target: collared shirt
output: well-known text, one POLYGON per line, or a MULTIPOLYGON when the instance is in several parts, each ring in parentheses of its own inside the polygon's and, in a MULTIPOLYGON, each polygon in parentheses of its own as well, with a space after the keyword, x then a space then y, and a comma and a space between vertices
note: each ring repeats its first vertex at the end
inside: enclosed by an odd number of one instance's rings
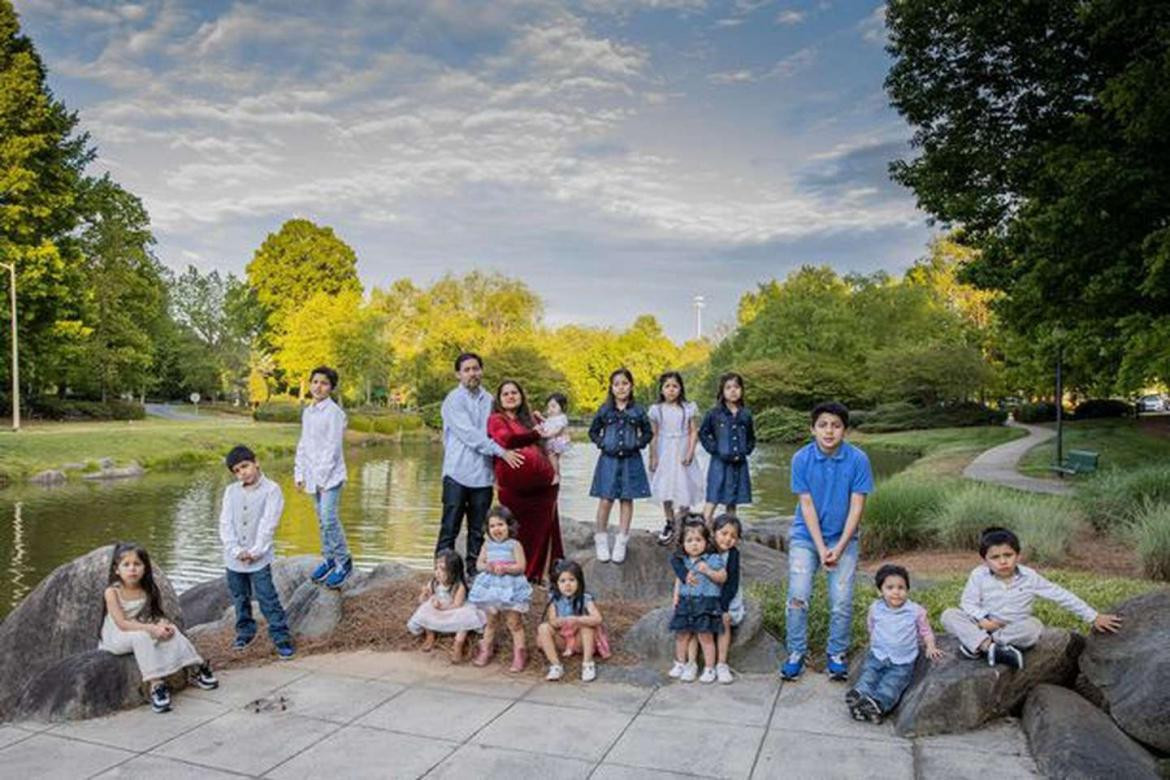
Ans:
POLYGON ((330 397, 309 405, 302 412, 302 432, 297 446, 294 468, 294 480, 304 484, 304 491, 311 494, 336 487, 346 480, 347 474, 344 458, 343 443, 347 420, 345 413, 330 397))
POLYGON ((872 603, 867 616, 867 624, 870 636, 870 651, 877 659, 897 664, 912 663, 918 656, 920 642, 933 641, 934 637, 925 609, 909 599, 896 609, 887 605, 883 599, 877 599, 872 603))
POLYGON ((442 476, 449 477, 462 486, 471 488, 490 486, 494 483, 492 458, 503 454, 506 450, 487 435, 487 422, 492 410, 492 396, 481 388, 473 393, 460 384, 447 395, 441 407, 444 451, 442 476))
MULTIPOLYGON (((844 531, 852 494, 870 494, 873 490, 873 476, 868 458, 863 451, 844 441, 832 455, 825 454, 814 441, 799 450, 793 457, 791 465, 791 491, 797 495, 809 494, 812 499, 825 545, 835 545, 844 531)), ((791 533, 791 539, 812 542, 801 507, 798 502, 791 533)))
POLYGON ((283 495, 277 484, 262 474, 256 484, 248 488, 238 481, 234 482, 225 489, 219 521, 219 532, 222 544, 225 567, 233 571, 246 573, 257 571, 271 564, 274 559, 274 535, 283 510, 283 495), (246 551, 255 559, 250 563, 239 560, 238 555, 246 551))
POLYGON ((987 565, 980 565, 971 572, 960 599, 960 608, 976 621, 991 617, 1009 624, 1031 616, 1033 601, 1038 597, 1051 601, 1072 612, 1085 621, 1092 623, 1099 613, 1074 594, 1048 580, 1029 567, 1020 565, 1010 580, 1003 580, 995 576, 987 565))

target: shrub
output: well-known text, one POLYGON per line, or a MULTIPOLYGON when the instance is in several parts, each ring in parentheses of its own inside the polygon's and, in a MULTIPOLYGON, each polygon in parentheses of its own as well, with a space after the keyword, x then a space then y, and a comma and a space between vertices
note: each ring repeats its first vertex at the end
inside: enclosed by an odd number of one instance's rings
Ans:
POLYGON ((389 414, 353 414, 349 416, 349 428, 356 431, 389 435, 398 435, 406 432, 419 430, 423 429, 423 423, 419 415, 406 413, 391 413, 389 414))
POLYGON ((268 402, 257 407, 253 412, 253 419, 258 422, 292 423, 300 422, 303 407, 299 404, 287 402, 268 402))
POLYGON ((1075 419, 1122 418, 1133 416, 1134 408, 1125 401, 1113 399, 1091 399, 1082 402, 1076 407, 1073 415, 1075 419))
POLYGON ((54 396, 35 396, 29 399, 29 409, 33 417, 42 419, 59 420, 135 420, 145 418, 145 409, 141 404, 114 399, 103 402, 69 399, 61 399, 54 396))
MULTIPOLYGON (((828 592, 825 577, 819 574, 814 579, 814 585, 810 600, 808 616, 808 660, 814 666, 818 659, 824 659, 827 645, 829 618, 828 592)), ((786 577, 780 584, 755 584, 749 592, 761 601, 765 629, 783 642, 786 634, 787 583, 786 577)), ((859 571, 856 578, 851 619, 851 633, 850 654, 864 647, 868 642, 866 619, 869 607, 876 595, 871 578, 859 571)))
POLYGON ((1170 503, 1147 501, 1134 517, 1132 526, 1139 558, 1146 576, 1155 580, 1170 581, 1170 503))
POLYGON ((1006 418, 1006 413, 974 402, 962 402, 939 405, 919 406, 905 402, 882 404, 871 411, 864 411, 859 415, 851 415, 851 424, 868 432, 883 432, 950 427, 964 427, 1001 424, 1006 418))
POLYGON ((1083 517, 1071 501, 1054 497, 1035 495, 977 484, 962 488, 950 495, 928 522, 941 545, 977 550, 980 533, 987 526, 1001 526, 1013 530, 1020 538, 1024 553, 1032 560, 1045 563, 1057 563, 1063 560, 1074 537, 1083 525, 1083 517))
POLYGON ((1037 402, 1022 404, 1012 409, 1015 420, 1022 423, 1033 423, 1050 422, 1056 419, 1056 405, 1049 402, 1037 402))
POLYGON ((955 487, 955 481, 923 477, 903 473, 883 482, 867 502, 862 527, 861 541, 863 554, 872 557, 929 546, 933 543, 934 532, 929 519, 938 512, 948 495, 955 487))
POLYGON ((418 413, 425 425, 429 428, 436 430, 441 430, 442 426, 441 411, 442 401, 436 401, 419 407, 418 413))
POLYGON ((1078 497, 1082 500, 1088 519, 1099 532, 1122 527, 1130 523, 1134 515, 1151 502, 1170 504, 1170 464, 1158 464, 1130 470, 1111 469, 1100 472, 1081 486, 1078 491, 1078 497))
POLYGON ((802 443, 809 439, 809 422, 808 415, 793 409, 785 407, 773 407, 764 410, 755 415, 754 420, 756 436, 759 441, 769 442, 802 443))

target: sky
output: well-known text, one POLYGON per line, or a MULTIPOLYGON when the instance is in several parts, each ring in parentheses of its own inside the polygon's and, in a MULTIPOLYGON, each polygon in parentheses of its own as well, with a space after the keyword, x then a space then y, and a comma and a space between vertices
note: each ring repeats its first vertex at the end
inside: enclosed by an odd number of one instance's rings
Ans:
POLYGON ((523 280, 545 300, 545 322, 626 327, 638 313, 653 313, 676 341, 694 336, 694 295, 705 297, 704 326, 733 321, 739 295, 805 264, 828 264, 842 272, 901 271, 922 255, 933 232, 910 193, 888 179, 888 161, 909 155, 910 129, 889 105, 881 84, 888 69, 881 4, 864 0, 331 0, 327 3, 201 0, 143 0, 126 4, 89 0, 14 0, 22 25, 47 64, 51 89, 79 116, 99 153, 93 172, 106 172, 143 199, 151 215, 159 258, 170 267, 242 272, 258 246, 288 218, 304 217, 331 228, 357 252, 359 274, 368 289, 407 276, 424 285, 448 272, 497 271, 523 280))

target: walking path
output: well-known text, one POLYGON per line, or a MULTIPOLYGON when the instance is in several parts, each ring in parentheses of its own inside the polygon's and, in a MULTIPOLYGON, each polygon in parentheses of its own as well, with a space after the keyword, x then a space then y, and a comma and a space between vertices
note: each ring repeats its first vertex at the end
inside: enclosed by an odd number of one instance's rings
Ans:
POLYGON ((441 654, 363 652, 310 656, 292 662, 221 672, 218 691, 190 689, 175 695, 174 711, 158 716, 145 706, 101 719, 56 725, 28 724, 0 726, 0 766, 7 777, 200 778, 402 777, 615 778, 881 777, 886 778, 1032 778, 1036 771, 1017 723, 1008 720, 974 733, 907 740, 895 736, 890 725, 873 726, 851 720, 842 702, 843 687, 813 672, 797 683, 783 683, 774 675, 745 676, 730 686, 676 683, 652 688, 608 681, 550 683, 472 667, 451 667, 441 654))
POLYGON ((147 416, 158 417, 163 419, 183 421, 201 421, 207 419, 209 415, 205 414, 201 415, 195 412, 190 411, 188 407, 170 404, 148 403, 144 405, 144 410, 147 416))
POLYGON ((1017 470, 1019 461, 1029 450, 1055 436, 1055 431, 1040 426, 1026 425, 1010 421, 1006 425, 1028 431, 1028 436, 999 445, 983 452, 963 470, 963 475, 969 479, 996 484, 1024 491, 1057 495, 1070 495, 1073 487, 1067 482, 1041 479, 1022 475, 1017 470))

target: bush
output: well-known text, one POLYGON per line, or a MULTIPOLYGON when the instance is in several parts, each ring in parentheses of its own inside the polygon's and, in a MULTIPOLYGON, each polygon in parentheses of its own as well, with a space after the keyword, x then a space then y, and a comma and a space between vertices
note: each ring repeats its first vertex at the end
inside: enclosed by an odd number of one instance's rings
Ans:
POLYGON ((1113 399, 1091 399, 1082 402, 1076 406, 1073 416, 1076 420, 1107 418, 1124 418, 1133 416, 1135 410, 1131 405, 1124 401, 1113 399))
POLYGON ((1082 500, 1088 519, 1099 532, 1128 525, 1136 514, 1149 503, 1170 504, 1170 464, 1158 464, 1130 470, 1111 469, 1100 472, 1081 486, 1078 491, 1078 497, 1082 500))
POLYGON ((303 408, 300 404, 288 402, 270 402, 258 406, 253 412, 253 419, 258 422, 292 423, 300 422, 303 408))
POLYGON ((808 440, 810 436, 808 415, 787 407, 773 407, 764 410, 754 416, 756 438, 760 441, 767 442, 802 443, 808 440))
POLYGON ((119 400, 109 400, 105 402, 68 399, 61 399, 54 396, 34 396, 28 401, 29 410, 34 418, 54 420, 136 420, 145 418, 145 409, 141 404, 119 400))
POLYGON ((420 417, 416 414, 403 413, 373 414, 356 413, 349 416, 349 429, 357 431, 389 435, 398 435, 406 432, 422 430, 424 426, 420 417))
POLYGON ((436 401, 419 407, 418 414, 426 426, 434 430, 441 430, 443 426, 441 416, 441 411, 442 401, 436 401))
POLYGON ((934 540, 934 531, 930 524, 930 518, 939 512, 949 493, 955 489, 955 481, 911 475, 903 473, 883 482, 866 503, 865 513, 862 525, 861 541, 863 554, 872 557, 930 546, 934 540))
POLYGON ((1170 503, 1160 502, 1146 502, 1140 511, 1135 515, 1132 526, 1139 558, 1146 576, 1155 580, 1170 581, 1170 503))
POLYGON ((918 406, 904 401, 880 405, 873 410, 851 414, 851 426, 870 432, 888 432, 950 427, 964 427, 1001 424, 1006 418, 1006 413, 974 402, 962 402, 939 405, 918 406))
POLYGON ((1017 422, 1026 423, 1033 423, 1050 422, 1056 419, 1056 405, 1049 402, 1037 402, 1021 404, 1012 410, 1014 418, 1017 422))
POLYGON ((976 550, 981 530, 989 526, 1000 526, 1013 530, 1020 538, 1023 551, 1030 560, 1046 563, 1059 563, 1064 559, 1074 537, 1083 525, 1083 517, 1071 501, 1053 497, 1036 495, 976 484, 959 489, 948 497, 935 514, 930 517, 928 524, 942 546, 976 550))

